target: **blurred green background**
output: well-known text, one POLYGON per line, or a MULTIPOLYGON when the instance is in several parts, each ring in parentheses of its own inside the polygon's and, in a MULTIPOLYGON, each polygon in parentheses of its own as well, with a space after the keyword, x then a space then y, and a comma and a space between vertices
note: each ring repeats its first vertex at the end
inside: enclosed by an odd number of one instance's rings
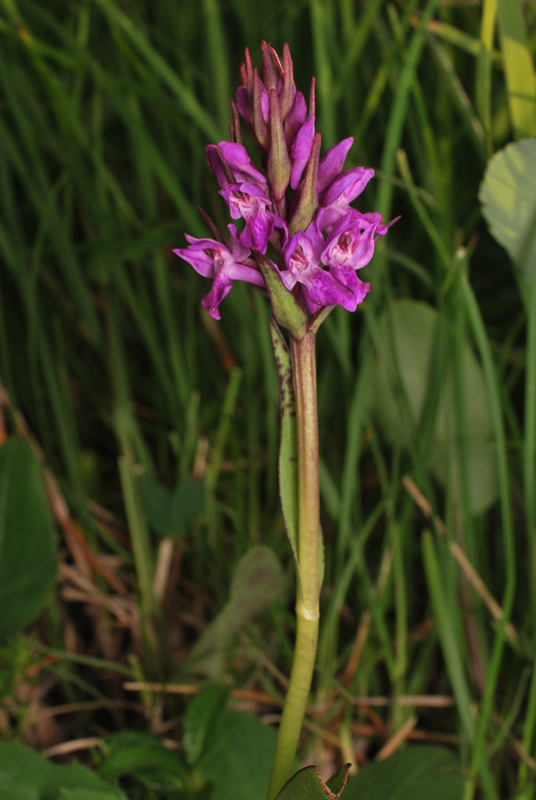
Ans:
MULTIPOLYGON (((373 167, 377 175, 356 204, 361 211, 380 211, 386 220, 401 215, 360 277, 372 284, 370 294, 354 316, 337 308, 318 335, 318 382, 321 441, 321 486, 326 563, 316 697, 326 702, 344 687, 352 695, 448 695, 455 705, 441 709, 396 703, 381 711, 391 733, 417 714, 420 729, 458 737, 464 766, 489 797, 533 797, 536 681, 533 677, 536 600, 533 542, 535 529, 536 327, 531 254, 512 259, 490 234, 478 197, 490 158, 508 144, 536 136, 535 3, 401 0, 300 0, 296 2, 92 0, 66 3, 0 0, 0 375, 6 434, 30 432, 71 511, 59 557, 67 567, 92 565, 88 576, 108 598, 120 591, 95 564, 110 568, 156 630, 156 642, 136 641, 110 608, 93 616, 69 597, 65 568, 35 634, 43 646, 123 662, 134 656, 150 678, 176 676, 200 633, 226 601, 235 566, 252 545, 267 544, 279 555, 289 586, 293 570, 280 515, 277 486, 278 393, 268 329, 269 302, 246 285, 236 285, 221 307, 222 323, 211 321, 199 306, 210 285, 170 251, 184 245, 184 233, 207 235, 196 205, 202 206, 223 230, 227 212, 205 160, 204 146, 228 137, 230 107, 245 46, 260 66, 260 43, 290 44, 297 86, 308 96, 311 74, 317 80, 317 128, 323 135, 323 150, 351 134, 355 140, 347 165, 373 167), (183 493, 174 512, 169 488, 183 493), (155 586, 154 573, 160 563, 165 580, 155 586), (168 502, 167 518, 155 519, 168 502)), ((270 659, 288 674, 292 623, 283 598, 260 627, 246 628, 270 659)), ((282 691, 241 642, 225 653, 225 669, 237 685, 258 682, 279 698, 282 691)), ((324 716, 346 742, 360 713, 347 704, 324 716)), ((62 679, 72 700, 86 695, 73 672, 62 679)), ((521 155, 520 181, 530 172, 533 149, 521 155)))

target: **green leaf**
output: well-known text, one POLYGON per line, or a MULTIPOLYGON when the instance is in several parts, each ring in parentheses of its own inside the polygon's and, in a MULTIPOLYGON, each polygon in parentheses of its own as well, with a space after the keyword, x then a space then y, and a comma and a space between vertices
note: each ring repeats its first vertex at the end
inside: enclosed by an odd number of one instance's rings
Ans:
POLYGON ((278 375, 280 408, 279 488, 282 510, 287 534, 296 564, 296 568, 299 573, 298 550, 298 472, 297 449, 296 414, 295 397, 290 352, 282 335, 274 319, 270 319, 270 330, 278 375))
POLYGON ((536 267, 536 138, 531 138, 509 145, 494 155, 489 161, 479 195, 483 214, 495 239, 503 246, 517 266, 524 291, 533 278, 536 267))
MULTIPOLYGON (((428 381, 431 370, 439 312, 424 303, 411 300, 398 301, 377 321, 380 338, 378 355, 372 371, 370 403, 371 411, 382 427, 389 441, 409 445, 409 432, 400 411, 400 403, 393 392, 390 339, 389 332, 391 327, 394 346, 394 357, 398 365, 403 389, 417 426, 421 421, 428 389, 428 381)), ((467 433, 467 473, 469 480, 469 498, 471 509, 475 514, 481 513, 495 501, 498 495, 497 461, 494 457, 494 438, 491 411, 483 373, 470 344, 466 342, 463 349, 461 370, 463 379, 465 426, 467 433)), ((449 447, 455 427, 455 405, 453 401, 454 383, 451 367, 444 377, 436 418, 429 465, 437 479, 445 485, 451 468, 454 497, 461 492, 462 475, 457 457, 449 459, 449 447)))
POLYGON ((22 745, 8 742, 0 742, 0 783, 2 800, 126 800, 125 794, 117 789, 111 789, 99 776, 80 765, 60 766, 48 761, 32 750, 22 745))
POLYGON ((216 745, 200 768, 203 778, 214 785, 211 800, 265 800, 268 786, 272 758, 277 734, 276 730, 265 725, 257 717, 237 712, 229 712, 223 722, 219 737, 216 745))
POLYGON ((425 531, 422 540, 423 562, 435 621, 445 661, 447 671, 459 711, 461 723, 469 742, 473 741, 475 733, 475 721, 471 712, 472 700, 472 694, 468 684, 465 661, 463 655, 464 646, 458 633, 459 629, 456 618, 445 590, 439 565, 439 557, 433 537, 429 531, 425 531))
POLYGON ((460 800, 464 795, 464 780, 461 773, 461 766, 452 752, 445 748, 428 746, 412 746, 386 760, 370 765, 348 780, 344 793, 344 800, 432 800, 460 800))
POLYGON ((106 761, 99 770, 101 777, 108 779, 115 779, 127 775, 135 774, 141 771, 154 770, 179 779, 181 786, 185 775, 185 770, 179 759, 178 755, 160 744, 158 740, 154 740, 154 745, 148 747, 144 745, 126 746, 116 750, 106 761))
POLYGON ((224 608, 203 633, 193 649, 191 656, 191 672, 205 676, 216 683, 223 677, 225 652, 232 639, 243 625, 248 623, 282 597, 284 590, 284 577, 280 563, 272 550, 264 546, 255 546, 246 553, 239 562, 234 574, 231 586, 230 598, 224 608))
POLYGON ((185 479, 172 491, 145 476, 140 480, 140 497, 143 511, 149 523, 157 533, 164 537, 176 537, 185 532, 189 525, 198 519, 205 510, 205 492, 203 482, 189 478, 185 479))
POLYGON ((22 439, 10 438, 0 448, 0 640, 23 628, 33 620, 42 609, 56 573, 56 536, 39 473, 39 466, 27 443, 22 439))
POLYGON ((309 766, 296 773, 285 785, 278 795, 276 800, 313 800, 338 800, 346 784, 350 766, 348 763, 325 784, 315 766, 309 766))
POLYGON ((498 0, 498 18, 504 69, 506 79, 508 102, 515 138, 519 139, 536 135, 536 78, 531 51, 520 2, 516 0, 498 0))
POLYGON ((226 711, 225 705, 228 694, 228 689, 218 686, 207 686, 190 702, 184 718, 183 731, 183 741, 184 751, 188 762, 191 766, 196 763, 204 753, 208 751, 219 733, 220 724, 226 711))

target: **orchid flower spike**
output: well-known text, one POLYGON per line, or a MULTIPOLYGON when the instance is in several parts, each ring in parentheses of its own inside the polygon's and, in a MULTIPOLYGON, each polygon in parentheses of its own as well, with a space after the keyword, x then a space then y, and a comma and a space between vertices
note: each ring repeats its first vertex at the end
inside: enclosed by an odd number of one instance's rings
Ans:
POLYGON ((321 139, 315 128, 315 95, 313 78, 308 107, 304 96, 295 86, 292 61, 288 45, 284 45, 281 59, 270 44, 262 42, 262 70, 254 69, 248 49, 240 71, 241 83, 232 106, 231 141, 221 141, 206 147, 207 160, 232 219, 239 225, 228 224, 227 242, 203 211, 214 239, 199 239, 186 235, 188 246, 173 251, 202 275, 213 280, 212 289, 201 303, 213 318, 220 319, 219 306, 231 289, 234 280, 245 281, 269 295, 276 320, 284 318, 278 310, 285 292, 292 293, 292 302, 285 304, 284 324, 292 331, 303 331, 303 314, 313 316, 336 305, 354 312, 371 287, 356 277, 356 271, 371 262, 378 237, 385 235, 395 220, 385 225, 377 212, 362 213, 351 205, 361 194, 374 175, 374 170, 360 166, 343 169, 353 142, 352 137, 344 139, 320 157, 321 139), (244 144, 240 127, 240 118, 256 144, 261 162, 256 163, 244 144), (294 307, 300 315, 300 324, 293 327, 288 316, 288 307, 294 307), (268 285, 263 275, 272 275, 268 285))

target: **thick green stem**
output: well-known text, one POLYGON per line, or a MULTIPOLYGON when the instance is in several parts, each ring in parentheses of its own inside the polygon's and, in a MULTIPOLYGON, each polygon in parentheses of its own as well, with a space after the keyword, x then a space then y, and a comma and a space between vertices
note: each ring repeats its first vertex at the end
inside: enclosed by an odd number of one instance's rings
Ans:
POLYGON ((268 800, 274 800, 282 787, 291 776, 313 674, 318 640, 320 579, 319 572, 320 525, 319 514, 319 458, 316 383, 315 334, 310 333, 300 340, 291 339, 291 350, 296 406, 298 465, 299 522, 298 545, 299 578, 296 604, 297 626, 295 647, 291 675, 280 724, 269 785, 268 800))

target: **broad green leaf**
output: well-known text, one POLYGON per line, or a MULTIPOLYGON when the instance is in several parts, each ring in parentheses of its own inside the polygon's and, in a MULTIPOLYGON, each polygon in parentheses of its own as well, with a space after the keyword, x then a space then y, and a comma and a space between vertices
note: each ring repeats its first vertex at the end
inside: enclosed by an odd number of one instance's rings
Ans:
POLYGON ((0 797, 4 800, 73 800, 126 800, 125 794, 117 789, 111 789, 98 775, 79 765, 60 766, 48 761, 36 752, 22 745, 8 742, 0 742, 0 797), (83 790, 87 793, 84 795, 75 793, 83 790))
POLYGON ((519 269, 523 290, 532 281, 536 267, 536 138, 531 138, 509 145, 494 155, 489 161, 479 195, 483 214, 495 239, 503 246, 519 269))
POLYGON ((355 776, 350 777, 346 785, 343 796, 344 800, 432 800, 459 800, 463 797, 465 783, 462 776, 461 766, 453 753, 445 748, 429 746, 412 746, 388 759, 365 767, 355 776))
POLYGON ((164 537, 176 537, 185 532, 188 526, 199 518, 205 508, 205 492, 203 482, 189 478, 185 479, 172 491, 145 476, 140 480, 140 497, 143 510, 147 520, 157 533, 164 537))
POLYGON ((298 472, 296 418, 296 411, 291 359, 288 348, 275 320, 270 319, 270 330, 278 375, 280 406, 280 439, 279 462, 279 487, 283 516, 287 533, 297 568, 299 572, 298 553, 298 472))
POLYGON ((205 631, 194 647, 191 657, 191 672, 208 677, 216 683, 223 677, 225 651, 232 639, 243 625, 248 623, 282 597, 284 590, 284 577, 280 563, 272 550, 264 546, 255 546, 244 555, 238 564, 233 577, 229 600, 221 612, 205 631))
MULTIPOLYGON (((414 418, 418 427, 423 412, 434 353, 434 345, 438 312, 424 303, 411 300, 403 300, 393 305, 389 318, 386 313, 378 321, 381 351, 378 355, 372 373, 370 402, 371 410, 390 441, 409 445, 409 432, 400 411, 400 404, 393 391, 389 329, 391 324, 395 353, 403 387, 414 418)), ((467 433, 467 473, 469 480, 469 500, 473 513, 480 514, 495 501, 498 495, 497 463, 494 454, 493 423, 483 373, 471 347, 467 341, 463 350, 462 363, 465 421, 465 429, 467 433)), ((452 370, 448 370, 444 378, 435 424, 433 442, 430 455, 430 467, 438 480, 446 485, 450 469, 454 496, 460 493, 462 476, 457 456, 448 457, 455 427, 453 394, 454 388, 452 370)))
POLYGON ((296 773, 285 785, 278 795, 276 800, 301 800, 305 798, 309 800, 337 800, 341 795, 346 784, 350 765, 348 764, 325 783, 320 776, 315 766, 308 766, 296 773))
POLYGON ((184 767, 181 763, 178 755, 165 747, 155 740, 155 745, 151 747, 140 745, 127 746, 118 749, 108 758, 99 771, 102 778, 112 779, 136 773, 143 770, 155 770, 177 778, 182 783, 185 773, 184 767))
POLYGON ((0 448, 0 640, 21 629, 32 621, 42 609, 56 573, 56 536, 39 473, 39 466, 26 442, 17 438, 10 438, 0 448))
POLYGON ((196 763, 204 753, 209 750, 219 732, 219 727, 226 710, 225 706, 228 693, 228 689, 218 686, 207 686, 190 702, 184 718, 183 729, 183 746, 188 763, 192 765, 196 763))
POLYGON ((267 726, 256 717, 238 712, 229 712, 223 722, 216 745, 199 768, 203 778, 213 784, 213 793, 210 800, 265 800, 268 786, 271 764, 277 733, 275 729, 267 726))

